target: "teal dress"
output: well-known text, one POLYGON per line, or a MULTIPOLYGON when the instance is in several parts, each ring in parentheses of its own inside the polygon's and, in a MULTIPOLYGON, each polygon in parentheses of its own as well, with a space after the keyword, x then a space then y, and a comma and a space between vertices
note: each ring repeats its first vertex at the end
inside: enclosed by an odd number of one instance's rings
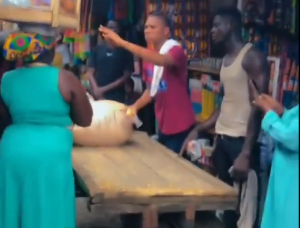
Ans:
POLYGON ((75 195, 71 156, 73 141, 73 136, 69 128, 72 124, 70 117, 70 105, 65 102, 59 90, 59 70, 49 66, 30 68, 22 68, 6 73, 2 79, 1 88, 1 95, 12 116, 13 124, 6 129, 0 142, 0 228, 75 228, 75 195))
POLYGON ((275 149, 270 180, 266 200, 261 228, 299 228, 299 105, 286 112, 281 118, 273 111, 268 112, 265 116, 262 125, 263 129, 271 136, 275 143, 275 149))

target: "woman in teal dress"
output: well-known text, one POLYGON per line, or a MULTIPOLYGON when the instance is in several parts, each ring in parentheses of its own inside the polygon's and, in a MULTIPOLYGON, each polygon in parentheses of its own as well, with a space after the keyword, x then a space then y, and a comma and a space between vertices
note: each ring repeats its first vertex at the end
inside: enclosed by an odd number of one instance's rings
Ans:
POLYGON ((275 145, 275 149, 271 174, 263 216, 261 228, 299 228, 299 105, 289 110, 285 110, 278 102, 268 95, 261 95, 255 99, 254 103, 264 111, 265 115, 262 123, 262 127, 265 132, 269 134, 274 141, 275 145))
POLYGON ((6 128, 0 142, 0 228, 76 228, 75 211, 75 196, 71 154, 73 143, 73 136, 70 128, 73 123, 82 126, 89 126, 92 118, 92 110, 84 89, 78 79, 70 73, 50 66, 53 60, 55 39, 51 37, 47 37, 32 33, 20 33, 9 36, 4 54, 8 60, 13 60, 16 54, 23 53, 25 66, 16 70, 5 73, 1 82, 1 103, 6 112, 12 119, 12 124, 6 128), (13 47, 17 43, 22 47, 13 47), (36 49, 37 45, 41 48, 36 49), (7 48, 14 48, 13 50, 7 48))

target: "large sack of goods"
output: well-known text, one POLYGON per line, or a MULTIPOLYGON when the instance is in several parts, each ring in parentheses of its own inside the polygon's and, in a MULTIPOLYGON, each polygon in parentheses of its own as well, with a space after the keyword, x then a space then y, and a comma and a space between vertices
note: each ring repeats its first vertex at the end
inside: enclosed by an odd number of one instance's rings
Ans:
POLYGON ((90 99, 93 111, 93 117, 91 125, 88 127, 83 128, 78 126, 73 126, 74 141, 76 145, 83 146, 93 147, 110 146, 116 146, 121 145, 125 143, 130 140, 133 134, 133 123, 134 121, 132 117, 126 113, 126 105, 113 101, 106 100, 94 101, 90 99))

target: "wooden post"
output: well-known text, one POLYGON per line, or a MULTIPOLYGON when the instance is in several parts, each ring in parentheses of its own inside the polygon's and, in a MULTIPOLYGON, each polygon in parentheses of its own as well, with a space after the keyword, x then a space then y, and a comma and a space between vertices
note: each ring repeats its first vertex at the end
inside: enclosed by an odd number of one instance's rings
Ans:
POLYGON ((158 228, 158 214, 155 206, 151 205, 148 207, 147 207, 143 214, 143 228, 158 228))
POLYGON ((192 203, 188 205, 186 209, 185 218, 186 219, 185 224, 185 228, 195 228, 195 223, 196 209, 195 205, 192 203))
POLYGON ((61 0, 52 0, 51 8, 52 14, 52 26, 54 27, 58 27, 59 23, 59 18, 58 20, 59 15, 60 1, 61 0))

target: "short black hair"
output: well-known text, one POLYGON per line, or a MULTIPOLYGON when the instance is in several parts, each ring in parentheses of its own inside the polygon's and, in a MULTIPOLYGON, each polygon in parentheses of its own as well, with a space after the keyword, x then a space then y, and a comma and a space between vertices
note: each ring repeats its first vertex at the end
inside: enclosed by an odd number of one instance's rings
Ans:
POLYGON ((108 20, 106 24, 106 26, 107 26, 109 22, 113 22, 117 25, 118 31, 118 35, 119 35, 123 38, 124 38, 124 34, 125 32, 124 28, 119 20, 118 20, 110 19, 112 20, 108 20))
POLYGON ((158 17, 162 20, 165 26, 171 29, 172 24, 171 21, 170 17, 165 13, 161 11, 154 11, 150 13, 149 16, 158 17))
POLYGON ((235 25, 235 29, 240 30, 242 29, 242 15, 240 11, 237 7, 223 7, 219 9, 218 9, 215 15, 218 16, 228 19, 230 22, 231 23, 235 25))

